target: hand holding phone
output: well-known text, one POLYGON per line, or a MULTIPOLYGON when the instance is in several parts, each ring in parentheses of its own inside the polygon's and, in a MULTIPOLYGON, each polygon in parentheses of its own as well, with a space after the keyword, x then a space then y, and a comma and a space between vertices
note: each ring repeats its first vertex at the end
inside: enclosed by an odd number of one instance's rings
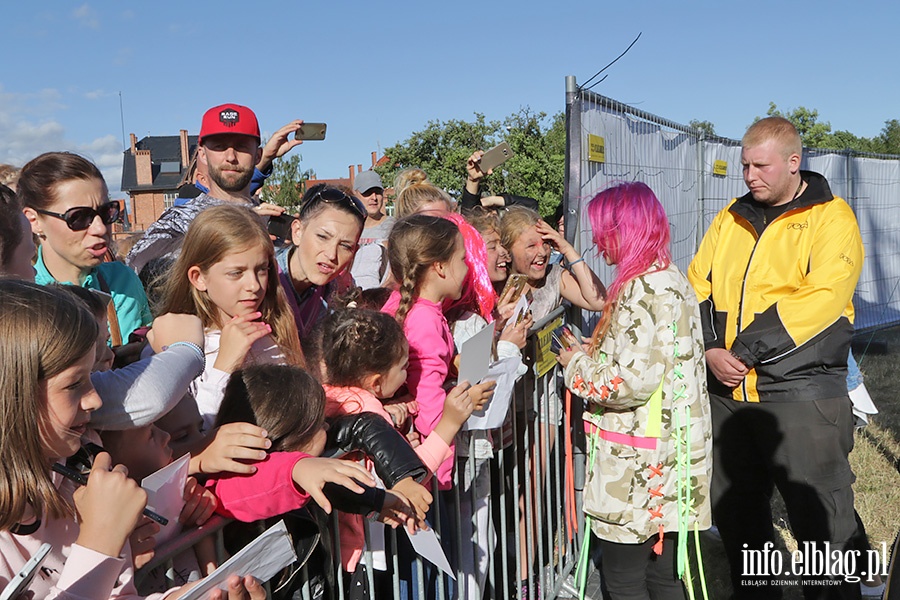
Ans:
POLYGON ((506 141, 504 141, 484 153, 481 158, 479 166, 480 170, 485 174, 490 170, 494 169, 514 156, 514 153, 506 141))

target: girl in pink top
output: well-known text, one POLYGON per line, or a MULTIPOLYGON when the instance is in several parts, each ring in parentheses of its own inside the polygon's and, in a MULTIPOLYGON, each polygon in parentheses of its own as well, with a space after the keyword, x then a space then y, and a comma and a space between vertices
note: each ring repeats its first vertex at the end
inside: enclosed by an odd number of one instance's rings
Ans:
MULTIPOLYGON (((92 412, 103 404, 92 385, 90 375, 96 357, 97 323, 87 308, 59 290, 21 281, 0 280, 0 405, 0 458, 4 467, 0 472, 0 588, 4 587, 45 542, 52 548, 28 589, 33 598, 102 599, 137 599, 129 538, 146 505, 147 495, 120 465, 114 465, 105 451, 96 457, 86 485, 81 487, 55 473, 52 466, 78 453, 92 412)), ((245 586, 254 600, 266 597, 259 584, 246 580, 238 585, 245 586)), ((171 596, 175 590, 150 596, 156 598, 171 596)))
MULTIPOLYGON (((321 344, 326 401, 325 414, 327 418, 366 412, 377 413, 393 425, 393 418, 383 405, 383 401, 391 398, 406 381, 409 362, 409 347, 401 326, 387 314, 371 310, 350 308, 332 313, 324 320, 321 344)), ((470 415, 473 408, 465 387, 459 386, 448 394, 443 406, 443 414, 431 434, 415 446, 416 453, 432 474, 442 463, 452 456, 450 445, 462 424, 470 415)), ((341 514, 339 518, 342 558, 346 572, 355 571, 365 545, 364 521, 361 515, 341 514)), ((410 478, 406 478, 391 489, 401 492, 414 504, 420 518, 424 518, 432 500, 431 493, 410 478)))
MULTIPOLYGON (((381 311, 392 315, 403 328, 409 345, 409 364, 407 369, 406 388, 418 405, 414 420, 415 428, 425 440, 440 422, 447 394, 444 390, 454 353, 454 341, 441 308, 443 301, 460 299, 468 270, 465 248, 457 226, 444 218, 421 214, 415 214, 397 221, 389 237, 388 254, 394 279, 400 283, 400 290, 393 292, 381 311)), ((478 410, 491 396, 494 382, 487 382, 468 388, 468 382, 460 382, 460 386, 467 391, 474 410, 478 410)), ((438 489, 447 490, 451 487, 453 461, 452 455, 441 463, 437 471, 438 489)))

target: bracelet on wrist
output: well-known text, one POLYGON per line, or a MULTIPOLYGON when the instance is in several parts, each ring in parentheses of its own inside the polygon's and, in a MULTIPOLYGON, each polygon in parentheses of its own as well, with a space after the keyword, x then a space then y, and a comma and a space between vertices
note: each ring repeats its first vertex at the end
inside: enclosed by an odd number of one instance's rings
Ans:
POLYGON ((584 261, 585 260, 583 256, 582 256, 577 259, 573 261, 569 262, 567 260, 566 266, 565 268, 570 271, 571 271, 572 267, 577 264, 584 261))

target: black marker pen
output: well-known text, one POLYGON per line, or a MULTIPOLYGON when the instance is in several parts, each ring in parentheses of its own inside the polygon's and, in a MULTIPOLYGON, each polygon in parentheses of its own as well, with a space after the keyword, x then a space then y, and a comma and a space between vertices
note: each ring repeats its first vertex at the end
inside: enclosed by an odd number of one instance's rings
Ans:
MULTIPOLYGON (((87 485, 88 479, 85 475, 75 470, 60 463, 54 463, 52 467, 54 471, 75 482, 83 486, 87 485)), ((146 508, 143 511, 143 515, 163 526, 168 524, 168 519, 146 508)))

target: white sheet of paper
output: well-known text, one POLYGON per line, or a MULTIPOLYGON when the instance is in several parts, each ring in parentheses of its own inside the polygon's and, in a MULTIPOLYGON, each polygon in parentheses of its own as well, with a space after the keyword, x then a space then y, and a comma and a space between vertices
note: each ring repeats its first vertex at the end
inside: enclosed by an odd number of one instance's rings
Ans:
POLYGON ((522 362, 519 356, 505 358, 491 364, 485 379, 496 381, 493 397, 480 411, 474 411, 462 426, 462 430, 487 430, 499 428, 503 423, 510 406, 513 390, 516 379, 516 372, 522 362))
POLYGON ((481 382, 487 374, 491 360, 495 323, 490 323, 463 343, 460 350, 460 362, 458 382, 468 381, 473 386, 481 382))
POLYGON ((186 453, 184 456, 143 479, 140 486, 148 493, 147 508, 168 519, 169 523, 165 526, 160 525, 160 531, 154 536, 157 545, 171 539, 181 531, 181 525, 178 520, 180 514, 185 504, 183 496, 186 481, 188 474, 190 455, 186 453))
POLYGON ((279 571, 297 560, 292 542, 283 520, 276 523, 224 563, 198 585, 187 592, 180 600, 199 600, 207 598, 209 592, 215 589, 227 590, 227 579, 232 574, 240 576, 252 575, 263 584, 276 575, 279 571))
POLYGON ((529 309, 529 303, 525 293, 523 293, 519 298, 516 304, 512 315, 508 320, 506 324, 506 329, 513 327, 519 322, 519 316, 524 314, 529 309))
POLYGON ((426 530, 417 530, 413 536, 409 532, 404 526, 403 530, 408 537, 415 551, 423 558, 429 561, 446 573, 453 579, 456 580, 456 576, 452 569, 440 543, 436 535, 432 529, 426 530))

